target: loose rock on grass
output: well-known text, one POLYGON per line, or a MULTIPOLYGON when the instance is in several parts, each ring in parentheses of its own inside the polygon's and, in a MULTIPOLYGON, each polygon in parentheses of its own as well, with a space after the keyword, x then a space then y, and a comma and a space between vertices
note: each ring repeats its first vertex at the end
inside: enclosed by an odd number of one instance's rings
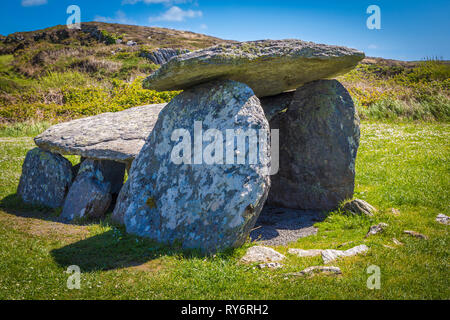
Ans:
POLYGON ((385 228, 388 227, 388 224, 382 222, 376 225, 371 226, 368 232, 365 237, 366 238, 372 235, 375 235, 384 231, 385 228))
POLYGON ((348 257, 367 252, 369 248, 365 245, 360 245, 344 251, 342 250, 327 249, 322 251, 322 257, 325 264, 329 263, 335 260, 340 257, 348 257))
POLYGON ((292 248, 291 247, 288 251, 289 254, 295 255, 299 257, 313 257, 321 255, 321 254, 323 250, 319 249, 311 249, 307 250, 292 248))
POLYGON ((342 206, 342 211, 350 213, 356 215, 362 215, 373 216, 373 215, 377 210, 377 209, 365 201, 360 199, 354 199, 354 200, 347 202, 342 206))
POLYGON ((342 274, 342 272, 340 268, 335 266, 311 266, 299 272, 292 273, 288 273, 284 276, 291 276, 296 277, 310 275, 314 276, 316 274, 332 274, 337 275, 342 274))
POLYGON ((405 230, 404 233, 414 237, 417 238, 427 240, 428 238, 427 236, 415 231, 407 230, 405 230))
POLYGON ((449 225, 450 223, 450 217, 446 215, 442 214, 438 214, 436 218, 436 221, 442 224, 449 225))
POLYGON ((271 269, 279 269, 284 267, 284 265, 280 263, 276 262, 269 262, 271 263, 267 263, 259 264, 258 267, 260 269, 266 269, 264 268, 271 269))
POLYGON ((246 254, 241 258, 240 263, 260 263, 275 262, 283 260, 285 256, 271 248, 262 246, 253 246, 247 250, 246 254))

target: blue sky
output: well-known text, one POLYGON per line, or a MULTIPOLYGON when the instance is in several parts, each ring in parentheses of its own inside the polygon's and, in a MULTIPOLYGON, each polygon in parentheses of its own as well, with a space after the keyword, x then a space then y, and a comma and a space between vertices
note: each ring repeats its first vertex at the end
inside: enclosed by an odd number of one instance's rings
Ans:
POLYGON ((314 42, 349 46, 362 50, 369 56, 373 56, 405 60, 418 60, 428 57, 439 57, 450 59, 450 0, 420 1, 390 0, 384 1, 368 0, 313 1, 235 0, 220 1, 206 0, 60 0, 10 0, 1 2, 0 19, 0 33, 4 35, 19 31, 29 31, 65 23, 67 19, 66 8, 73 3, 81 7, 81 18, 83 22, 96 20, 100 21, 163 27, 193 31, 223 38, 243 41, 247 40, 297 38, 314 42), (370 5, 378 5, 381 11, 381 29, 369 30, 366 25, 366 21, 370 15, 365 12, 370 5))

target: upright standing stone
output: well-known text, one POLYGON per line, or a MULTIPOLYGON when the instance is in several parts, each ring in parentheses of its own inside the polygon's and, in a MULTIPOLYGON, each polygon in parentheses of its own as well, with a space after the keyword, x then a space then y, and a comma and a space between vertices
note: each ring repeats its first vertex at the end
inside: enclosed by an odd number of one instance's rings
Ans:
POLYGON ((119 195, 119 200, 114 212, 114 217, 123 217, 127 231, 142 236, 148 237, 157 241, 169 243, 180 242, 184 248, 198 248, 209 253, 223 248, 241 245, 245 241, 259 214, 266 199, 270 184, 268 162, 261 159, 269 160, 269 147, 267 138, 262 138, 260 129, 268 134, 269 126, 258 99, 250 88, 244 84, 232 81, 214 81, 185 91, 171 101, 161 112, 153 130, 131 168, 129 179, 119 195), (226 139, 226 133, 253 133, 259 136, 260 140, 256 150, 250 147, 250 143, 245 142, 246 150, 237 150, 234 139, 226 139), (252 152, 261 155, 255 163, 248 163, 252 152), (242 164, 236 163, 242 156, 246 161, 242 164), (226 158, 227 150, 231 150, 231 159, 226 158))
POLYGON ((341 201, 352 198, 354 190, 355 162, 360 137, 359 120, 352 100, 346 89, 337 80, 318 80, 298 88, 286 112, 276 114, 270 122, 271 129, 279 129, 280 143, 280 152, 279 156, 280 166, 278 174, 271 176, 272 184, 269 196, 269 202, 274 205, 278 205, 290 208, 328 210, 335 209, 341 201))
POLYGON ((67 192, 72 182, 72 165, 68 160, 61 156, 38 148, 34 148, 28 152, 22 167, 22 173, 17 191, 17 194, 22 198, 24 202, 38 204, 53 208, 62 206, 67 192))

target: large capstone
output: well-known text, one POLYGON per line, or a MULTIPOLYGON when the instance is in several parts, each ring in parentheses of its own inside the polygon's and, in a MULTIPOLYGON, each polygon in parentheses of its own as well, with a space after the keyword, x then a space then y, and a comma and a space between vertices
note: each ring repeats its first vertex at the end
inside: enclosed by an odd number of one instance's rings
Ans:
POLYGON ((258 97, 274 95, 294 89, 305 83, 320 79, 331 78, 349 71, 357 65, 364 57, 364 53, 357 50, 344 47, 319 44, 292 39, 286 40, 266 40, 220 44, 212 47, 173 57, 173 58, 149 76, 144 83, 144 87, 160 91, 167 90, 184 90, 195 85, 217 79, 229 79, 242 82, 250 86, 258 97))
POLYGON ((24 202, 41 205, 53 208, 62 206, 67 192, 72 182, 72 165, 68 160, 61 156, 38 148, 34 148, 28 152, 22 167, 22 173, 17 191, 17 194, 22 198, 24 202))
POLYGON ((34 139, 35 143, 41 148, 56 153, 64 155, 79 155, 83 157, 99 160, 108 160, 120 162, 130 165, 144 144, 146 138, 147 138, 156 122, 159 113, 166 104, 154 104, 131 108, 123 111, 111 113, 111 112, 58 124, 51 127, 34 139))
POLYGON ((337 80, 319 80, 305 85, 297 89, 287 110, 276 114, 270 122, 271 129, 279 129, 280 142, 279 165, 279 170, 278 174, 271 176, 272 184, 268 200, 270 204, 291 208, 304 209, 330 210, 336 208, 341 201, 352 198, 354 190, 355 164, 360 135, 359 120, 352 100, 346 89, 337 80))
POLYGON ((67 221, 71 221, 75 219, 84 218, 100 218, 104 216, 110 205, 112 199, 111 192, 111 170, 105 170, 105 164, 100 161, 86 160, 81 163, 78 174, 67 195, 61 215, 61 218, 67 221), (109 176, 105 176, 105 171, 110 174, 109 176))
POLYGON ((259 214, 266 199, 270 184, 269 171, 269 145, 268 140, 269 126, 258 99, 250 88, 244 84, 233 81, 214 81, 186 90, 175 98, 161 111, 157 123, 137 158, 132 165, 129 178, 121 192, 114 213, 114 217, 122 217, 128 232, 153 239, 165 243, 179 243, 185 248, 198 248, 209 253, 227 247, 239 246, 245 241, 259 214), (245 132, 253 138, 244 140, 244 149, 237 148, 234 135, 243 138, 245 132))

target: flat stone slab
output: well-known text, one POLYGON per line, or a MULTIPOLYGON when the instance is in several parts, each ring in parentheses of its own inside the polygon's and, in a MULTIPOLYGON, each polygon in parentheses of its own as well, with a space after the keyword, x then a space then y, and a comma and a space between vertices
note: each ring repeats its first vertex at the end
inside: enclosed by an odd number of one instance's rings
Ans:
POLYGON ((363 52, 345 47, 319 44, 292 39, 285 40, 263 40, 222 44, 174 57, 146 79, 143 87, 160 91, 171 90, 183 90, 195 85, 215 79, 229 79, 244 83, 251 87, 258 97, 270 96, 294 89, 304 84, 315 80, 331 78, 347 72, 356 66, 365 56, 363 52))
POLYGON ((111 113, 105 113, 95 116, 70 121, 58 124, 51 127, 34 139, 35 143, 42 149, 64 155, 79 155, 83 157, 98 160, 111 160, 120 162, 130 164, 137 155, 141 149, 154 126, 160 112, 167 104, 154 104, 131 108, 123 111, 111 113))

